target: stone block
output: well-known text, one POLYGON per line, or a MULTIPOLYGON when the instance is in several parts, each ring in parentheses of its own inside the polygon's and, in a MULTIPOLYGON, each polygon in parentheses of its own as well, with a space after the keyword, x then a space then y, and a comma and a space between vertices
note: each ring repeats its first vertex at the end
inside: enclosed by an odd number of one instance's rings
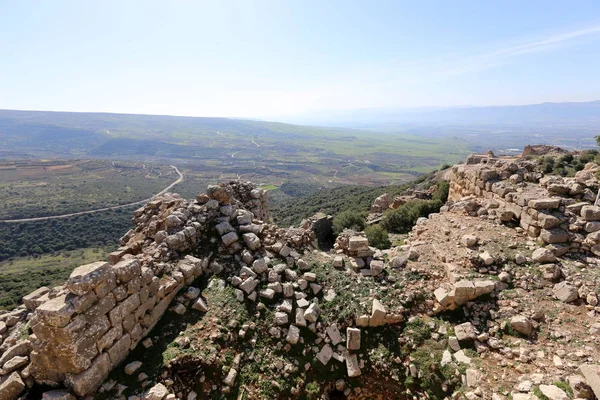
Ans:
POLYGON ((589 221, 600 221, 600 207, 596 206, 589 205, 585 205, 581 207, 581 216, 584 220, 589 221))
POLYGON ((25 385, 20 376, 18 372, 12 372, 0 385, 0 399, 5 400, 15 400, 25 389, 25 385))
POLYGON ((119 325, 126 315, 131 314, 140 306, 140 301, 139 296, 137 293, 129 296, 129 297, 119 304, 109 312, 109 318, 112 325, 113 326, 119 325))
POLYGON ((387 314, 386 308, 377 299, 373 299, 372 308, 372 312, 369 321, 369 326, 374 326, 372 327, 380 326, 385 324, 385 318, 387 314))
POLYGON ((110 358, 110 360, 113 366, 116 367, 122 362, 123 362, 129 353, 131 345, 131 338, 129 334, 125 334, 122 338, 117 341, 107 352, 110 358))
POLYGON ((539 199, 533 199, 528 202, 528 206, 534 209, 539 210, 544 210, 557 209, 560 207, 560 203, 561 199, 559 198, 543 198, 539 199))
POLYGON ((66 300, 66 295, 62 295, 43 303, 36 309, 36 313, 40 318, 43 321, 49 325, 57 327, 65 327, 70 321, 75 311, 73 305, 66 300))
POLYGON ((454 302, 459 306, 464 304, 471 299, 475 298, 475 293, 476 291, 473 282, 466 280, 462 280, 455 283, 454 288, 454 302))
POLYGON ((122 337, 123 333, 123 329, 122 325, 118 325, 111 328, 98 340, 97 345, 98 351, 101 352, 111 347, 115 341, 122 337))
POLYGON ((42 302, 38 302, 38 299, 48 293, 50 289, 46 287, 41 287, 27 295, 23 297, 23 303, 29 311, 34 311, 42 302))
POLYGON ((116 302, 113 294, 111 293, 106 296, 98 301, 95 305, 91 307, 83 314, 88 322, 90 324, 94 324, 96 320, 107 314, 110 311, 116 306, 116 302))
POLYGON ((106 262, 96 262, 88 264, 76 268, 71 274, 66 285, 70 292, 77 295, 82 295, 92 290, 106 278, 106 274, 110 271, 110 264, 106 262))
POLYGON ((357 328, 352 328, 348 327, 346 332, 347 336, 347 349, 350 350, 359 350, 361 345, 361 330, 357 328))
POLYGON ((119 283, 125 283, 137 276, 141 275, 141 266, 139 260, 136 258, 131 258, 129 259, 123 260, 113 266, 112 265, 112 270, 115 274, 119 283))
POLYGON ((80 396, 84 396, 93 393, 102 383, 108 376, 109 373, 112 368, 112 364, 108 354, 104 353, 95 358, 89 369, 76 375, 69 375, 65 383, 72 389, 74 393, 80 396))
POLYGON ((93 290, 81 296, 79 296, 72 294, 67 295, 66 300, 73 305, 76 314, 81 314, 90 308, 98 299, 98 298, 93 290))

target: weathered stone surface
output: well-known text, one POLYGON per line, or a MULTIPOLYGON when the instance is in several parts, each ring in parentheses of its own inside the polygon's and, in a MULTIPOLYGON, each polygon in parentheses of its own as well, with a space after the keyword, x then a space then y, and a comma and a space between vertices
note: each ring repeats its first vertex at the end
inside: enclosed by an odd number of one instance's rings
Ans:
POLYGON ((385 306, 377 299, 373 299, 372 307, 372 311, 369 322, 369 325, 374 327, 383 325, 385 324, 385 320, 387 313, 385 306))
POLYGON ((350 251, 358 251, 368 249, 369 243, 367 238, 365 237, 358 236, 354 236, 349 239, 348 245, 350 251))
POLYGON ((542 209, 546 210, 555 209, 559 208, 560 204, 560 198, 544 198, 540 199, 536 199, 528 201, 528 206, 534 209, 538 210, 542 210, 542 209))
POLYGON ((6 362, 15 357, 28 355, 32 350, 31 343, 27 338, 26 340, 22 340, 16 343, 15 345, 8 347, 0 357, 0 367, 4 366, 6 362))
POLYGON ((108 351, 108 354, 110 358, 111 364, 115 367, 121 363, 127 356, 129 352, 131 345, 131 338, 129 334, 125 334, 122 338, 117 341, 108 351))
POLYGON ((49 325, 57 327, 63 327, 69 323, 74 312, 74 307, 67 300, 66 294, 47 301, 42 304, 36 309, 36 313, 43 321, 49 325))
POLYGON ((464 280, 455 283, 454 288, 455 293, 454 302, 458 305, 462 305, 471 299, 475 298, 475 287, 472 281, 464 280))
POLYGON ((370 264, 370 270, 373 276, 377 276, 378 275, 383 271, 384 267, 384 262, 379 260, 372 260, 370 264))
POLYGON ((534 251, 532 255, 532 259, 534 262, 543 263, 551 263, 556 261, 556 256, 549 249, 543 248, 539 248, 534 251))
POLYGON ((291 344, 295 344, 299 342, 300 336, 300 330, 297 326, 293 325, 290 325, 287 336, 286 337, 286 341, 291 344))
POLYGON ((592 390, 594 394, 598 398, 600 398, 600 365, 585 364, 579 366, 579 369, 583 375, 585 379, 587 384, 592 390))
POLYGON ((44 286, 39 288, 27 295, 23 297, 23 303, 29 311, 33 311, 41 304, 44 302, 39 300, 39 299, 50 291, 50 289, 44 286))
POLYGON ((268 270, 268 266, 266 261, 263 257, 259 259, 255 260, 252 265, 252 270, 257 274, 261 274, 268 270))
POLYGON ((539 388, 540 392, 544 395, 550 400, 569 400, 569 398, 567 394, 561 389, 556 386, 552 385, 540 385, 539 388))
POLYGON ((0 399, 5 400, 15 400, 19 394, 25 390, 25 385, 22 380, 18 372, 13 372, 0 385, 0 399))
POLYGON ((600 207, 596 206, 589 205, 585 205, 581 207, 581 216, 584 220, 589 221, 600 221, 600 207))
POLYGON ((317 354, 316 357, 323 365, 327 365, 327 364, 333 355, 333 351, 330 345, 329 344, 325 344, 317 354))
POLYGON ((361 370, 359 365, 358 358, 356 354, 349 354, 346 358, 347 373, 349 377, 356 377, 361 375, 361 370))
POLYGON ((569 233, 561 229, 552 229, 550 230, 542 229, 540 236, 541 239, 550 244, 559 243, 566 243, 569 239, 569 233))
POLYGON ((131 295, 126 299, 120 303, 108 313, 109 318, 112 326, 115 326, 121 322, 127 315, 133 313, 138 306, 140 306, 140 302, 139 295, 136 293, 131 295))
POLYGON ((565 281, 556 284, 553 289, 553 293, 554 297, 563 302, 568 303, 574 301, 578 299, 578 291, 576 287, 572 286, 565 281))
POLYGON ((336 324, 331 324, 333 325, 328 326, 326 330, 326 332, 329 337, 331 341, 332 345, 336 345, 342 341, 342 338, 339 330, 336 324))
POLYGON ((71 274, 67 282, 67 287, 70 292, 77 295, 83 295, 91 290, 98 285, 101 281, 105 279, 110 270, 110 264, 106 262, 96 262, 88 264, 76 268, 71 274))
POLYGON ((42 400, 76 400, 75 396, 74 396, 67 390, 61 389, 57 389, 59 390, 54 390, 48 391, 43 393, 42 398, 42 400))
POLYGON ((320 314, 320 309, 316 303, 311 303, 304 313, 304 318, 308 321, 313 323, 316 322, 320 314))
POLYGON ((238 374, 237 370, 235 368, 231 368, 228 374, 223 381, 223 382, 226 386, 233 387, 235 384, 236 379, 238 374))
POLYGON ((208 311, 208 307, 206 303, 203 299, 202 297, 198 297, 194 304, 193 304, 192 308, 197 310, 201 312, 206 312, 208 311))
POLYGON ((232 245, 233 243, 238 241, 240 239, 239 238, 236 232, 229 232, 221 237, 222 240, 225 245, 228 246, 232 245))
POLYGON ((74 393, 80 396, 84 396, 92 393, 98 388, 107 377, 112 368, 112 364, 107 353, 104 353, 95 358, 88 370, 76 375, 70 375, 67 377, 66 384, 72 389, 74 393))
POLYGON ((474 246, 477 244, 478 240, 477 236, 469 234, 465 235, 464 234, 461 238, 461 242, 464 246, 469 247, 469 248, 474 246))
POLYGON ((522 315, 517 315, 511 318, 510 323, 511 327, 516 331, 526 336, 530 336, 533 331, 533 326, 530 320, 526 317, 522 315))
POLYGON ((143 396, 144 400, 162 400, 166 398, 169 393, 168 389, 161 383, 158 383, 148 390, 148 392, 143 396))
POLYGON ((8 374, 19 369, 20 369, 25 366, 29 363, 29 358, 26 356, 16 356, 11 359, 5 363, 2 367, 1 371, 3 375, 8 374))
POLYGON ((249 249, 253 251, 258 249, 261 245, 261 244, 260 240, 256 234, 252 233, 245 233, 242 235, 244 242, 248 248, 249 249))
POLYGON ((473 340, 477 338, 477 334, 473 325, 469 322, 465 322, 465 323, 457 325, 454 327, 456 338, 460 341, 469 340, 473 340))
POLYGON ((137 276, 141 275, 141 266, 139 261, 136 257, 131 259, 123 260, 113 266, 112 269, 120 283, 125 283, 137 276))
POLYGON ((347 339, 347 349, 350 350, 359 350, 361 345, 361 330, 358 328, 354 328, 348 327, 346 331, 347 339))

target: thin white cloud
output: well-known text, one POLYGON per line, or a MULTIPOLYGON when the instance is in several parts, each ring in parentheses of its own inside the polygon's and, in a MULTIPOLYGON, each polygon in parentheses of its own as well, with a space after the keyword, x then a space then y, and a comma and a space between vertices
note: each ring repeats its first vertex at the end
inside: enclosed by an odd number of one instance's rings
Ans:
POLYGON ((600 33, 600 26, 593 26, 588 28, 559 34, 556 34, 543 39, 506 47, 479 55, 468 57, 458 61, 454 66, 445 68, 437 74, 444 76, 456 75, 471 72, 475 72, 503 65, 509 62, 510 59, 519 56, 534 53, 558 49, 567 42, 580 37, 592 35, 600 33))

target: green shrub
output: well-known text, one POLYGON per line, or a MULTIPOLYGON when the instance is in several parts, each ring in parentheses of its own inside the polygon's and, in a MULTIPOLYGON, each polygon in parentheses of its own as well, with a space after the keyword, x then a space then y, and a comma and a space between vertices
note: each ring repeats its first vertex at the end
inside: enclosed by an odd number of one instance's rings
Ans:
POLYGON ((334 234, 338 235, 340 233, 345 229, 352 229, 358 231, 362 231, 365 227, 365 213, 348 210, 349 211, 344 211, 336 215, 333 220, 334 234))
POLYGON ((383 227, 389 232, 402 233, 406 233, 410 231, 420 217, 426 217, 431 213, 438 212, 443 204, 442 200, 414 200, 406 203, 394 210, 387 211, 382 222, 383 227))
POLYGON ((433 194, 432 198, 435 202, 435 200, 445 203, 447 202, 449 191, 449 182, 445 181, 440 181, 442 182, 438 182, 436 190, 433 194))
POLYGON ((366 227, 364 231, 368 240, 370 245, 375 247, 379 249, 386 249, 390 248, 391 244, 389 239, 388 232, 384 228, 379 225, 371 225, 366 227))

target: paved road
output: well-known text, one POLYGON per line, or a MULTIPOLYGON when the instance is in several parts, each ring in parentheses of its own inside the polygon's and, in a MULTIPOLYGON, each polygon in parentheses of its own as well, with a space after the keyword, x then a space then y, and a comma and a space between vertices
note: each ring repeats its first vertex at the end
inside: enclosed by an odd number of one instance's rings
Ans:
POLYGON ((148 202, 156 197, 161 195, 169 191, 173 187, 181 182, 184 178, 183 174, 180 172, 176 166, 171 165, 170 167, 174 169, 179 176, 179 178, 164 189, 150 198, 126 204, 115 206, 74 213, 67 214, 33 218, 20 219, 4 220, 0 220, 0 223, 15 223, 24 222, 41 221, 46 220, 63 218, 106 211, 119 209, 128 207, 136 205, 140 205, 148 202))

